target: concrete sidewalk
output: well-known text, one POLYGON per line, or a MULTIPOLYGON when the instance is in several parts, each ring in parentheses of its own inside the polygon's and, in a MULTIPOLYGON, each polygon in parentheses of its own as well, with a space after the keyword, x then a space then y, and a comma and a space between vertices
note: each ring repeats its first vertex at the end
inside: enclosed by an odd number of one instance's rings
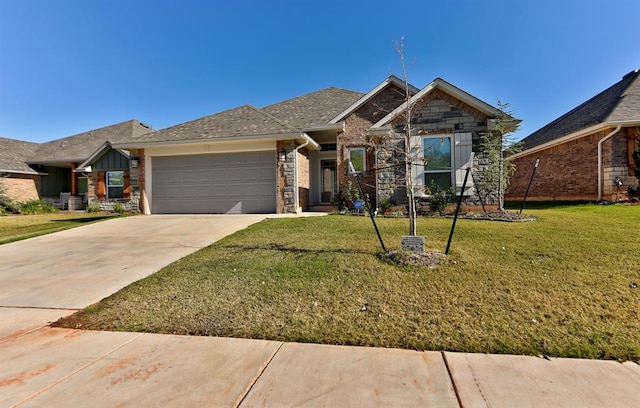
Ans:
POLYGON ((118 219, 0 246, 0 407, 80 406, 146 406, 281 407, 450 407, 636 407, 640 406, 640 367, 634 363, 565 359, 543 359, 533 357, 410 351, 406 350, 285 343, 273 341, 131 333, 99 332, 52 328, 48 324, 96 301, 182 257, 252 223, 262 220, 265 216, 150 216, 118 219))
POLYGON ((168 406, 261 407, 620 407, 640 407, 640 370, 636 364, 605 361, 563 359, 546 360, 532 357, 410 351, 406 350, 285 343, 272 341, 130 333, 96 332, 44 327, 39 330, 1 342, 2 368, 0 375, 0 407, 83 406, 128 406, 145 407, 168 406))

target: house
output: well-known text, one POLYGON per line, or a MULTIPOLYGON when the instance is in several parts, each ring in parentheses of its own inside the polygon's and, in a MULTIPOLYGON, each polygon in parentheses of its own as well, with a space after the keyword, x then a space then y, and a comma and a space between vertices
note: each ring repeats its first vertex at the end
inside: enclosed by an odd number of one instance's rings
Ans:
POLYGON ((351 162, 366 192, 376 207, 383 200, 398 204, 406 203, 406 191, 402 188, 405 169, 392 149, 371 142, 384 139, 400 147, 404 141, 405 106, 413 107, 411 145, 418 148, 418 156, 413 166, 418 195, 426 195, 432 182, 445 188, 456 187, 459 195, 469 196, 474 193, 472 188, 462 189, 462 180, 480 136, 499 113, 497 109, 440 78, 419 89, 394 76, 390 76, 366 93, 331 87, 260 108, 245 105, 156 131, 134 120, 118 124, 38 145, 18 141, 4 142, 12 152, 4 167, 12 167, 10 175, 23 174, 31 178, 31 197, 57 197, 62 191, 71 193, 70 209, 79 208, 86 202, 95 202, 107 207, 114 199, 146 214, 163 213, 294 213, 311 210, 327 210, 338 195, 345 195, 353 185, 354 175, 349 169, 351 162))
POLYGON ((9 197, 19 202, 35 199, 53 200, 60 197, 60 193, 70 193, 69 203, 65 203, 65 208, 74 209, 81 209, 91 197, 104 201, 110 199, 128 200, 130 193, 128 152, 109 148, 112 142, 122 142, 138 135, 152 131, 149 127, 135 120, 128 121, 41 144, 20 141, 12 139, 0 138, 0 171, 4 176, 1 180, 9 197))
MULTIPOLYGON (((439 78, 422 89, 415 88, 394 76, 390 76, 366 94, 332 87, 261 108, 246 105, 153 132, 132 137, 125 142, 112 144, 113 148, 129 152, 131 164, 130 175, 132 198, 139 200, 142 213, 295 213, 301 211, 326 208, 338 194, 345 192, 354 176, 349 170, 349 161, 353 164, 375 206, 382 198, 400 203, 407 200, 397 180, 404 175, 394 166, 389 166, 391 153, 371 146, 367 141, 374 137, 401 138, 404 129, 402 125, 407 91, 414 110, 412 117, 413 142, 421 147, 425 160, 430 154, 445 158, 438 167, 416 166, 416 184, 427 187, 433 179, 442 186, 457 186, 460 192, 464 171, 481 133, 487 130, 488 123, 500 113, 497 109, 439 78)), ((472 190, 465 190, 464 195, 472 194, 472 190)))
POLYGON ((632 155, 640 137, 640 71, 636 70, 624 76, 620 81, 523 139, 523 151, 513 156, 516 170, 510 181, 506 197, 511 200, 522 200, 527 190, 536 161, 540 161, 528 195, 529 200, 612 201, 625 196, 627 186, 638 185, 633 170, 635 164, 632 155))

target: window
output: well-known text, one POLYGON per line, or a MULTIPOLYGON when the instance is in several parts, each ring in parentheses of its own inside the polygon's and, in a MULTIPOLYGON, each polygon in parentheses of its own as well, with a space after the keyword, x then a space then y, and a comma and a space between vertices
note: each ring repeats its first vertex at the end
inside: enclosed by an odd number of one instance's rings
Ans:
POLYGON ((449 189, 452 185, 452 167, 451 138, 448 136, 439 136, 435 137, 423 137, 424 171, 424 186, 428 189, 433 182, 443 189, 449 189))
POLYGON ((81 195, 86 195, 88 190, 88 178, 86 177, 78 177, 78 194, 81 195))
POLYGON ((366 152, 365 148, 349 148, 349 159, 353 166, 355 172, 364 172, 366 169, 366 152))
POLYGON ((124 171, 112 171, 107 173, 107 198, 110 199, 124 198, 124 171))

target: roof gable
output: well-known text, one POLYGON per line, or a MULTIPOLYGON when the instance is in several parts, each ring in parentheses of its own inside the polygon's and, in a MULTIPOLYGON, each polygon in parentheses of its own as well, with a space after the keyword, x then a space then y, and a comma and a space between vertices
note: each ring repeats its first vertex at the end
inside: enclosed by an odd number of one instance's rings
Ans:
POLYGON ((615 124, 627 121, 640 121, 640 71, 636 70, 624 76, 623 79, 585 102, 546 125, 523 139, 523 150, 527 150, 599 124, 611 123, 615 124))
POLYGON ((265 136, 300 134, 299 130, 285 123, 277 118, 250 105, 239 107, 180 124, 132 139, 131 142, 190 142, 204 140, 216 140, 237 137, 257 138, 265 136))
POLYGON ((334 87, 330 87, 322 90, 310 93, 262 108, 265 112, 278 118, 289 125, 301 130, 312 127, 315 125, 324 125, 329 123, 337 115, 363 96, 362 93, 334 87))
MULTIPOLYGON (((362 106, 384 90, 390 86, 395 86, 405 91, 405 82, 399 78, 393 75, 391 75, 382 82, 345 109, 332 119, 329 123, 337 123, 343 120, 356 111, 362 106)), ((419 89, 410 84, 408 84, 409 91, 412 96, 419 92, 419 89)))
POLYGON ((30 142, 7 138, 0 137, 0 172, 13 172, 29 174, 37 174, 38 172, 26 164, 27 160, 33 155, 39 146, 39 144, 37 143, 30 142))
MULTIPOLYGON (((488 116, 493 118, 499 114, 499 110, 494 107, 440 78, 437 78, 414 95, 408 102, 411 107, 419 102, 424 98, 437 89, 446 93, 488 116)), ((390 123, 398 117, 403 115, 406 109, 406 104, 403 103, 387 115, 372 126, 372 129, 380 128, 390 123)))
POLYGON ((29 163, 76 162, 81 162, 85 160, 90 156, 107 141, 114 143, 123 142, 153 131, 152 129, 136 120, 132 120, 123 122, 45 143, 41 144, 36 151, 28 160, 29 163))

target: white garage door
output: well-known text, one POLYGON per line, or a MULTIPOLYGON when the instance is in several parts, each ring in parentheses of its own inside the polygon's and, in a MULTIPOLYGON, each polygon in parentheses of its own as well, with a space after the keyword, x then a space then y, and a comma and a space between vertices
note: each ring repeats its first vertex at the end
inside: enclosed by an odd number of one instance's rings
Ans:
POLYGON ((276 209, 276 154, 272 151, 261 152, 152 157, 152 213, 181 213, 185 214, 200 213, 274 213, 276 209))

